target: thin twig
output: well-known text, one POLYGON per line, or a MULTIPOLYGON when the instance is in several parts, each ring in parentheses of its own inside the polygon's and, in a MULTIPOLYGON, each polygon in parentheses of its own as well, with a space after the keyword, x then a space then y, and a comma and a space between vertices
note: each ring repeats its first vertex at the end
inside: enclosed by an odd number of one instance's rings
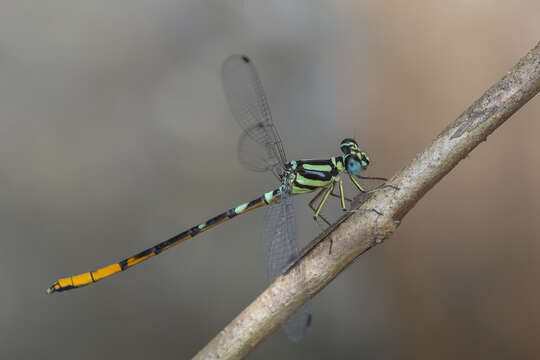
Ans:
POLYGON ((247 355, 308 299, 315 295, 360 255, 375 245, 390 237, 395 231, 402 219, 418 200, 509 117, 537 94, 540 88, 540 42, 513 67, 503 78, 490 88, 451 124, 422 152, 415 157, 410 164, 397 173, 388 183, 400 189, 385 188, 375 193, 360 206, 365 209, 376 209, 384 215, 369 212, 355 213, 344 218, 326 234, 312 243, 301 260, 285 274, 277 278, 262 294, 245 309, 196 355, 195 359, 241 359, 247 355), (333 250, 329 253, 330 244, 333 250))

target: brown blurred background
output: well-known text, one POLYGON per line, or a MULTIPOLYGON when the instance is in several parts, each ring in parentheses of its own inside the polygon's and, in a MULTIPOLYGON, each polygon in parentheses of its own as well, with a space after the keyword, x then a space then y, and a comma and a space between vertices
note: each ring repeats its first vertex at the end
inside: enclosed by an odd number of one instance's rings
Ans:
MULTIPOLYGON (((218 1, 6 1, 0 7, 0 357, 8 359, 147 359, 181 359, 191 357, 266 287, 261 240, 263 209, 223 225, 129 271, 83 289, 46 297, 45 288, 54 280, 115 262, 276 186, 272 176, 245 171, 236 159, 236 142, 240 134, 226 104, 218 71, 224 58, 234 53, 247 53, 254 59, 269 97, 274 117, 290 159, 310 157, 323 158, 338 154, 338 142, 353 135, 372 158, 371 176, 390 176, 404 165, 538 42, 540 33, 540 1, 218 1)), ((300 344, 292 344, 278 331, 250 356, 254 359, 341 358, 402 359, 537 358, 540 350, 540 289, 539 197, 540 171, 540 101, 535 97, 423 198, 404 220, 395 237, 362 257, 315 298, 313 329, 300 344)), ((298 237, 305 243, 318 234, 303 197, 296 198, 298 237)))

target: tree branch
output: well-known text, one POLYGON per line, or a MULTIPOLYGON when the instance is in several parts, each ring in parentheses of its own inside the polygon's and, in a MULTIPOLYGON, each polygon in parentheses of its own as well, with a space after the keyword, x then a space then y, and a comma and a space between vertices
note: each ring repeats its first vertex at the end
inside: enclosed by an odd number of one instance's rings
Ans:
POLYGON ((534 49, 530 50, 504 77, 490 88, 451 124, 422 152, 415 157, 410 164, 397 173, 388 183, 400 189, 386 188, 379 190, 361 204, 362 209, 378 209, 383 215, 368 211, 345 216, 327 232, 316 239, 303 253, 303 257, 285 274, 279 277, 254 301, 246 308, 209 343, 196 355, 195 359, 240 359, 247 355, 308 299, 315 295, 360 255, 375 245, 390 237, 395 231, 401 220, 422 196, 516 111, 537 94, 540 88, 540 41, 534 49))

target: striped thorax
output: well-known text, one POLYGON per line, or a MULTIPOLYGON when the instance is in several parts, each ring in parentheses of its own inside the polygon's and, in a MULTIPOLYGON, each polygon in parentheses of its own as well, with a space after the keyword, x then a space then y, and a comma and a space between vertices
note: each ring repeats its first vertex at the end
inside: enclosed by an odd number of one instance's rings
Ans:
POLYGON ((345 155, 333 157, 325 160, 312 160, 314 159, 292 161, 286 164, 284 170, 281 175, 282 185, 289 189, 292 194, 300 194, 312 192, 318 189, 327 188, 340 181, 339 174, 346 171, 349 175, 357 175, 369 165, 369 159, 366 153, 360 150, 356 141, 348 138, 343 140, 339 146, 345 155))

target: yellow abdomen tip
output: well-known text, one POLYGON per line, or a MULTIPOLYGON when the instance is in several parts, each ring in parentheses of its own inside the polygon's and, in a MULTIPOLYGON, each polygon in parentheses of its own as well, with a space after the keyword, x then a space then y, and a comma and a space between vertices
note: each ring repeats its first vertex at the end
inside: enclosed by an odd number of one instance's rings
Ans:
POLYGON ((47 294, 49 294, 49 295, 56 291, 56 288, 55 288, 57 284, 58 283, 55 283, 52 285, 46 290, 47 294))

